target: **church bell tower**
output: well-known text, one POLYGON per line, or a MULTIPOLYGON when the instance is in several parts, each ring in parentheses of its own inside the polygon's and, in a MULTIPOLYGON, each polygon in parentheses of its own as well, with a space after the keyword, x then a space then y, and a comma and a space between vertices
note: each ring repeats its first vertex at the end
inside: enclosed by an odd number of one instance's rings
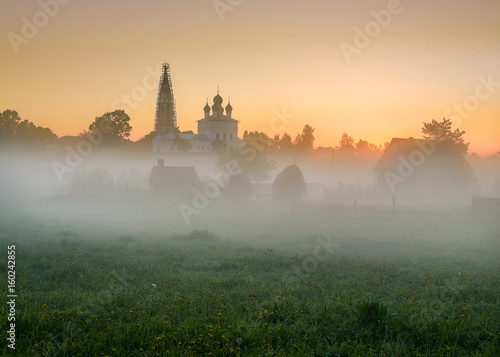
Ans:
POLYGON ((155 123, 155 129, 156 133, 161 135, 166 134, 173 134, 177 125, 175 105, 175 100, 173 94, 170 72, 170 67, 168 63, 164 63, 162 69, 162 74, 159 85, 156 108, 155 123))

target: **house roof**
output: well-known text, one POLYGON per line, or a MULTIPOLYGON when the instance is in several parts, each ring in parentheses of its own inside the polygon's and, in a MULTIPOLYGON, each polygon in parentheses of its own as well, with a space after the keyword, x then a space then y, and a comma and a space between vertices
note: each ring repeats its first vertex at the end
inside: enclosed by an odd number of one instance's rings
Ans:
POLYGON ((59 138, 58 137, 57 144, 64 145, 75 145, 85 139, 79 136, 72 136, 66 135, 68 136, 63 136, 59 138))
POLYGON ((416 139, 411 137, 409 138, 393 138, 375 166, 374 171, 377 172, 383 172, 389 170, 399 163, 398 158, 401 154, 407 160, 413 151, 423 151, 426 157, 432 157, 433 160, 439 160, 447 163, 447 166, 451 166, 463 173, 471 174, 473 170, 461 152, 457 149, 456 145, 449 141, 441 142, 423 139, 416 139), (434 148, 431 152, 425 152, 425 147, 434 148))

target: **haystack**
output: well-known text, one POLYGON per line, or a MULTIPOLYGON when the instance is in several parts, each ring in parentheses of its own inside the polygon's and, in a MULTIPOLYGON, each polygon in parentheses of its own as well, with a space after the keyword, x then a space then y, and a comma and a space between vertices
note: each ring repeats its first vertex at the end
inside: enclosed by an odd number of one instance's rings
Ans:
POLYGON ((224 192, 233 199, 240 201, 248 200, 253 190, 253 187, 251 183, 248 179, 244 174, 235 175, 231 176, 230 180, 226 187, 224 188, 224 192))
POLYGON ((300 169, 294 164, 285 168, 276 178, 272 186, 273 196, 274 200, 289 203, 293 202, 300 201, 306 191, 306 186, 303 175, 300 169))
POLYGON ((201 188, 201 182, 195 168, 191 166, 164 166, 163 160, 159 159, 158 162, 158 166, 153 167, 149 180, 150 185, 152 186, 153 190, 158 191, 168 192, 171 196, 175 196, 179 198, 191 197, 193 193, 193 188, 201 188))

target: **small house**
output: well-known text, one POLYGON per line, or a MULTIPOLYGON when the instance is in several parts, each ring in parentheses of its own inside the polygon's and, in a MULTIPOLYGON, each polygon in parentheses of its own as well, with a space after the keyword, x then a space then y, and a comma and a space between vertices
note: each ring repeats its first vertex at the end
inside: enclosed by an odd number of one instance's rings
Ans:
POLYGON ((440 142, 432 140, 417 139, 411 138, 394 138, 385 150, 375 167, 377 179, 377 192, 382 196, 395 197, 397 201, 409 204, 432 205, 445 205, 469 202, 469 184, 473 171, 466 159, 454 143, 449 141, 440 142))

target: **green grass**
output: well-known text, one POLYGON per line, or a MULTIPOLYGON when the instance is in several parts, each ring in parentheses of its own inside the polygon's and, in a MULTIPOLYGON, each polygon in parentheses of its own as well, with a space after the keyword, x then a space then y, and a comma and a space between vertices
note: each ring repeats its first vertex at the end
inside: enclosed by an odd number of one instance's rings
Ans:
MULTIPOLYGON (((169 235, 154 233, 101 233, 70 226, 25 217, 1 222, 0 239, 5 252, 1 256, 1 275, 6 275, 6 246, 16 243, 17 305, 17 350, 8 351, 5 332, 0 338, 0 351, 6 355, 35 356, 389 356, 494 356, 500 354, 500 316, 498 263, 491 259, 481 259, 494 253, 498 246, 495 223, 490 221, 457 222, 453 225, 437 222, 421 222, 418 238, 407 225, 395 221, 390 229, 380 229, 386 222, 363 220, 354 225, 343 218, 335 220, 336 229, 331 229, 334 241, 341 243, 323 258, 316 254, 319 244, 316 236, 288 233, 280 239, 261 236, 257 244, 240 237, 232 240, 201 230, 183 234, 169 235), (479 229, 481 234, 475 237, 468 234, 479 229)), ((1 304, 2 329, 6 330, 6 304, 1 304)), ((2 279, 1 294, 6 296, 6 282, 2 279)))

